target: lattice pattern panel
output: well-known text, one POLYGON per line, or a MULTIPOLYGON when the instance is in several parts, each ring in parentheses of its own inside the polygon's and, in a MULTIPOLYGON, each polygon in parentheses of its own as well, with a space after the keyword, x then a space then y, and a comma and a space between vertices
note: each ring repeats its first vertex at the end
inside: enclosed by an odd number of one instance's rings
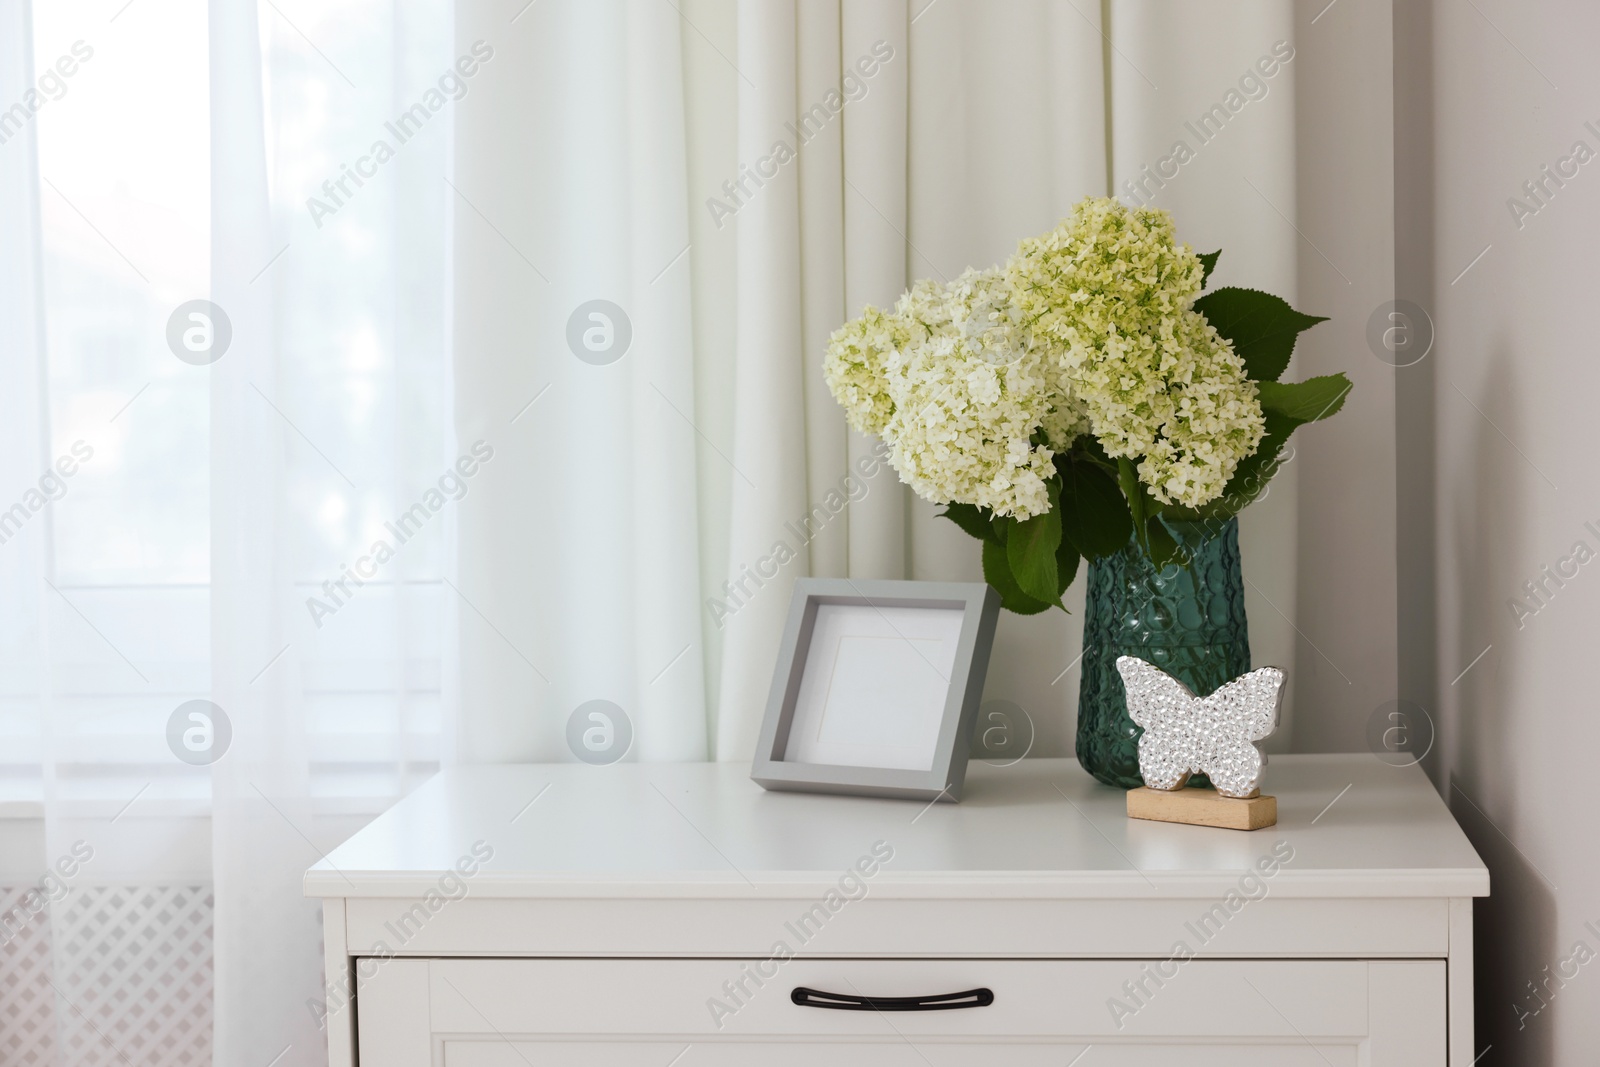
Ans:
POLYGON ((104 887, 80 886, 48 913, 37 914, 20 927, 4 920, 21 904, 25 888, 0 888, 0 940, 10 937, 0 948, 0 1063, 22 1067, 210 1067, 212 1056, 212 898, 209 886, 104 887))
POLYGON ((55 1044, 55 995, 46 979, 53 979, 48 918, 46 913, 32 914, 23 898, 28 887, 0 887, 0 976, 0 1063, 25 1067, 52 1067, 55 1044))

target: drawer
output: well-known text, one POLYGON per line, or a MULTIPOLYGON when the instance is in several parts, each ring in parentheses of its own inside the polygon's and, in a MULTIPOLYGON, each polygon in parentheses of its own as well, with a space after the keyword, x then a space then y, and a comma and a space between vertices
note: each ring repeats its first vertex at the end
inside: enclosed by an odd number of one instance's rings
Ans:
POLYGON ((1133 960, 369 959, 358 961, 357 1017, 361 1064, 388 1067, 514 1067, 547 1063, 573 1067, 744 1067, 750 1063, 926 1067, 979 1063, 1001 1067, 1064 1066, 1092 1047, 1082 1067, 1168 1063, 1181 1051, 1184 1064, 1274 1067, 1424 1067, 1445 1064, 1445 973, 1443 960, 1133 960), (826 998, 931 998, 980 988, 993 994, 984 1005, 908 1010, 842 1010, 794 1003, 796 988, 814 990, 826 998))

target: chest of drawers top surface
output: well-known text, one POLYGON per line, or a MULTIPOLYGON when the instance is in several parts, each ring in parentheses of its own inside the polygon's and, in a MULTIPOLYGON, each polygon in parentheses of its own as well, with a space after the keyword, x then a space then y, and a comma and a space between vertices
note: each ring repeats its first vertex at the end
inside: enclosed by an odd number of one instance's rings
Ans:
POLYGON ((775 897, 822 890, 864 862, 873 867, 873 892, 878 897, 1175 898, 1225 891, 1275 850, 1292 849, 1293 860, 1274 872, 1274 894, 1325 898, 1482 896, 1488 893, 1488 873, 1420 767, 1393 768, 1365 754, 1273 757, 1263 790, 1278 797, 1279 825, 1253 833, 1128 820, 1123 791, 1097 784, 1070 759, 1031 759, 1009 766, 971 765, 965 799, 958 805, 764 791, 749 780, 746 764, 498 765, 451 768, 423 785, 307 871, 306 893, 323 897, 392 897, 422 894, 463 863, 470 867, 476 897, 775 897))

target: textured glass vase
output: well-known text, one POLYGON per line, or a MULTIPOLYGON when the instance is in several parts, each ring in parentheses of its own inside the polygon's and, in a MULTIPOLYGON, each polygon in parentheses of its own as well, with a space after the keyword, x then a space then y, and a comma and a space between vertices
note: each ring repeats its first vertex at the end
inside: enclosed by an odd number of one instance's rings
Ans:
MULTIPOLYGON (((1123 654, 1145 659, 1186 684, 1195 694, 1203 697, 1251 668, 1236 518, 1222 523, 1165 523, 1193 560, 1191 567, 1174 564, 1158 570, 1134 540, 1119 553, 1090 563, 1083 637, 1076 749, 1080 764, 1102 782, 1125 788, 1141 786, 1136 745, 1141 731, 1127 715, 1124 686, 1114 662, 1123 654)), ((1205 777, 1196 775, 1190 784, 1205 784, 1205 777)))

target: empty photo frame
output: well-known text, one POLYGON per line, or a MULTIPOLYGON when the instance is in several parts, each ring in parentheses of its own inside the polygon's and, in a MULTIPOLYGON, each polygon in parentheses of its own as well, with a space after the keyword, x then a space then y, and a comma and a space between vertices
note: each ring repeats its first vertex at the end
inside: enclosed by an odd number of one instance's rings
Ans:
POLYGON ((981 696, 1000 605, 999 595, 986 584, 802 578, 795 585, 752 771, 753 780, 768 789, 959 801, 964 783, 969 741, 981 696))

